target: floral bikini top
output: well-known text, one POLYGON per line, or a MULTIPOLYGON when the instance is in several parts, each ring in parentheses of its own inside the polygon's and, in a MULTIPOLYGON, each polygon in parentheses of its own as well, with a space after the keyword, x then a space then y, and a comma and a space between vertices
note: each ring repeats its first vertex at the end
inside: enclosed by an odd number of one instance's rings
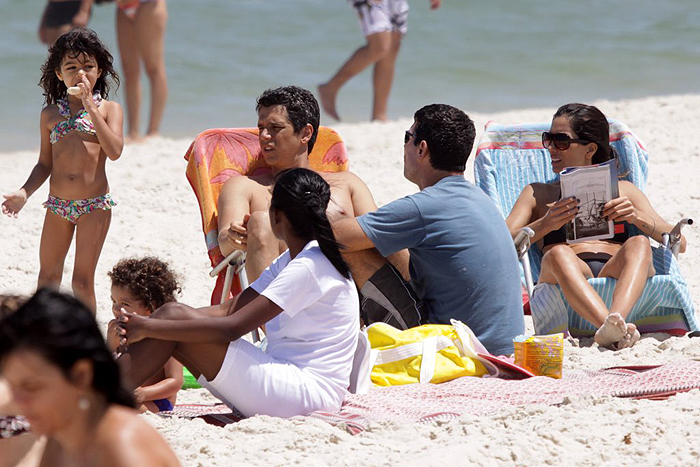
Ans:
MULTIPOLYGON (((50 141, 53 145, 73 130, 77 130, 88 134, 95 135, 94 125, 86 109, 80 109, 72 118, 70 114, 70 108, 67 99, 65 98, 57 100, 58 111, 66 120, 60 121, 52 128, 50 135, 50 141)), ((102 98, 98 92, 93 95, 93 99, 98 108, 101 104, 102 98)))

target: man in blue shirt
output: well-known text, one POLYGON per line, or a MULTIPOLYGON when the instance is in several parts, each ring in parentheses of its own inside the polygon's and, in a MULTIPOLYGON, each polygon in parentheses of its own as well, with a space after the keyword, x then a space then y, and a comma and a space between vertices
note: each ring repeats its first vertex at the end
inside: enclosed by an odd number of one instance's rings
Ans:
POLYGON ((405 133, 404 152, 404 176, 420 188, 419 192, 397 200, 359 217, 342 219, 332 224, 337 240, 350 251, 375 247, 384 257, 407 247, 410 255, 411 284, 428 309, 428 322, 449 324, 450 319, 457 319, 469 326, 488 350, 495 355, 513 353, 513 337, 524 332, 519 266, 512 238, 502 216, 488 196, 464 178, 466 162, 473 146, 475 135, 474 124, 464 112, 449 105, 433 104, 422 108, 415 113, 413 126, 405 133))

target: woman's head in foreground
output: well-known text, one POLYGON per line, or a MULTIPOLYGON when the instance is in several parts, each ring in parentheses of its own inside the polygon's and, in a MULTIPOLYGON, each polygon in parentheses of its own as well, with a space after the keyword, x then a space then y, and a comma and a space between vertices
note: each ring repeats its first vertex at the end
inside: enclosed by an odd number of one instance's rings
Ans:
POLYGON ((560 107, 554 115, 551 126, 550 131, 543 133, 543 144, 550 152, 554 172, 559 173, 564 167, 598 164, 614 158, 616 153, 609 143, 609 124, 604 114, 595 106, 575 103, 571 103, 560 107))
POLYGON ((135 406, 132 397, 121 385, 117 365, 107 348, 93 316, 81 302, 70 296, 45 288, 40 290, 15 312, 0 320, 0 373, 10 384, 14 400, 32 425, 32 430, 38 434, 51 434, 63 428, 75 414, 88 409, 92 404, 115 403, 130 407, 135 406))
POLYGON ((296 237, 306 241, 317 240, 321 250, 341 274, 345 277, 350 278, 349 269, 341 255, 326 214, 326 210, 330 199, 330 188, 327 182, 316 172, 302 168, 296 168, 281 172, 275 182, 272 194, 270 219, 274 219, 275 211, 284 214, 290 225, 296 237))

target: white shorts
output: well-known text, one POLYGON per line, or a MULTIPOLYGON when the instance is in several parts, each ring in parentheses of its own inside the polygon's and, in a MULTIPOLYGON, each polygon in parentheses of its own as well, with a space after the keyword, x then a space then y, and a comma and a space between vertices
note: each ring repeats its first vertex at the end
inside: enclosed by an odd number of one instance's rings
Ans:
POLYGON ((409 7, 407 0, 350 0, 358 13, 363 35, 366 37, 377 33, 389 31, 394 32, 400 32, 402 35, 407 33, 407 23, 409 7))
POLYGON ((237 409, 247 417, 259 414, 286 418, 298 415, 306 415, 316 410, 337 412, 343 401, 338 395, 323 386, 317 379, 293 364, 277 360, 244 339, 238 339, 230 343, 219 373, 212 381, 208 381, 203 376, 199 376, 198 382, 224 403, 237 409))

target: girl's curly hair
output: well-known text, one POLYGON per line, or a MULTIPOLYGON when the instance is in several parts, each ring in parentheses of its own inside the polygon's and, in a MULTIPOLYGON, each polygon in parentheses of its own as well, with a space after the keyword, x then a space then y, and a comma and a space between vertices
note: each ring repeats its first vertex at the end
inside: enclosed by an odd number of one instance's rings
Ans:
POLYGON ((168 264, 154 257, 147 257, 141 258, 127 258, 119 261, 108 274, 113 285, 127 288, 131 294, 152 312, 166 303, 176 301, 175 294, 181 292, 181 288, 174 273, 169 268, 168 264))
POLYGON ((87 28, 76 28, 59 37, 49 49, 49 56, 41 68, 41 75, 39 86, 43 88, 46 105, 55 104, 58 100, 67 97, 67 88, 64 82, 58 79, 56 72, 60 67, 63 60, 67 55, 73 58, 83 55, 94 58, 101 72, 93 88, 93 92, 99 92, 102 98, 107 99, 109 94, 110 87, 109 80, 113 81, 118 88, 120 80, 113 66, 113 57, 94 31, 87 28))

